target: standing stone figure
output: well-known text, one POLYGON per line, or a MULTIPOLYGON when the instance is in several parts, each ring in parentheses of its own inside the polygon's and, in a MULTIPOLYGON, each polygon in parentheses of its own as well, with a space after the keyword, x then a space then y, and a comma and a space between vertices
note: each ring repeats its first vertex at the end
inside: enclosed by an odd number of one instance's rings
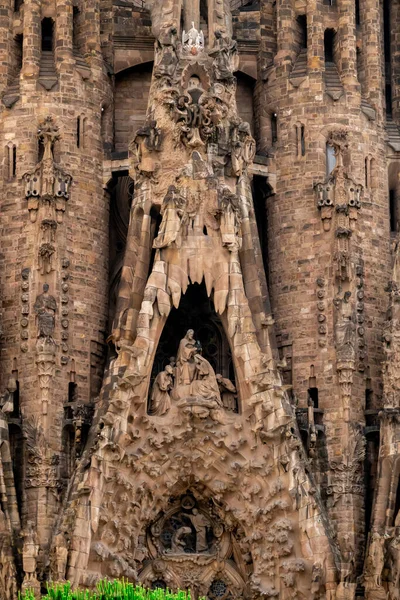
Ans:
POLYGON ((169 410, 171 406, 170 392, 173 386, 173 369, 171 365, 167 365, 164 371, 161 371, 156 377, 154 383, 151 397, 150 410, 151 414, 159 416, 166 414, 169 410))
POLYGON ((60 582, 65 581, 66 570, 67 564, 68 554, 68 550, 66 538, 64 534, 61 532, 56 535, 55 539, 54 558, 54 572, 57 578, 56 580, 60 582))
POLYGON ((192 508, 192 514, 188 516, 196 532, 196 553, 204 552, 204 551, 208 550, 207 535, 207 529, 210 525, 209 521, 203 514, 199 512, 197 508, 192 508))
POLYGON ((39 551, 39 546, 36 532, 34 530, 32 522, 28 521, 26 528, 22 534, 23 540, 22 562, 25 575, 24 580, 24 584, 32 581, 36 582, 36 571, 37 559, 39 551))
POLYGON ((52 341, 55 325, 55 315, 57 308, 56 299, 48 293, 49 286, 46 282, 43 286, 43 293, 37 296, 34 306, 34 310, 37 317, 38 333, 37 338, 46 338, 52 341))
POLYGON ((179 248, 181 244, 181 233, 180 233, 182 218, 184 213, 183 209, 184 203, 178 192, 177 188, 173 185, 171 185, 168 190, 167 194, 164 199, 161 211, 162 215, 162 221, 159 230, 159 232, 153 243, 153 248, 162 248, 170 246, 175 242, 175 246, 179 248))

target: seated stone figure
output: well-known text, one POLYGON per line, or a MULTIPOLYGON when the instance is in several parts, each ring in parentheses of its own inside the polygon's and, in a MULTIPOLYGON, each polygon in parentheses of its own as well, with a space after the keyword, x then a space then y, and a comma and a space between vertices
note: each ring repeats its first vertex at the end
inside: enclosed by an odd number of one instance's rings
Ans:
POLYGON ((215 373, 211 365, 200 353, 200 349, 199 345, 194 338, 194 331, 189 329, 185 336, 180 342, 177 356, 175 378, 174 386, 172 394, 175 399, 196 399, 200 402, 203 401, 219 406, 223 406, 215 373))

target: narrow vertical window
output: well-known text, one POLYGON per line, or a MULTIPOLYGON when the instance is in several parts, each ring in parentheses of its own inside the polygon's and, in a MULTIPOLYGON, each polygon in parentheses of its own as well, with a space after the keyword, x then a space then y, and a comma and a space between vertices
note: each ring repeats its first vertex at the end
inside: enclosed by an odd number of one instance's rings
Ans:
POLYGON ((278 139, 277 117, 277 116, 276 112, 271 115, 271 132, 272 144, 276 143, 278 139))
POLYGON ((334 51, 335 31, 332 29, 327 29, 324 34, 324 49, 325 63, 334 63, 334 51))
POLYGON ((370 182, 369 162, 369 157, 366 157, 365 160, 365 186, 367 190, 370 186, 369 184, 370 182))
POLYGON ((17 154, 16 147, 17 146, 13 145, 12 150, 12 178, 14 178, 16 177, 17 159, 17 154))
POLYGON ((360 15, 360 0, 355 0, 355 21, 357 26, 361 24, 360 15))
POLYGON ((391 233, 396 233, 399 231, 398 210, 397 201, 395 191, 393 189, 389 191, 389 199, 390 221, 390 225, 391 233))
POLYGON ((77 137, 77 147, 80 148, 81 140, 81 118, 79 115, 77 118, 77 127, 76 131, 77 137))
POLYGON ((307 16, 305 15, 299 15, 296 20, 297 21, 299 40, 299 44, 301 49, 306 49, 308 44, 307 35, 307 16))
POLYGON ((302 124, 300 128, 300 142, 301 156, 305 156, 305 126, 302 124))

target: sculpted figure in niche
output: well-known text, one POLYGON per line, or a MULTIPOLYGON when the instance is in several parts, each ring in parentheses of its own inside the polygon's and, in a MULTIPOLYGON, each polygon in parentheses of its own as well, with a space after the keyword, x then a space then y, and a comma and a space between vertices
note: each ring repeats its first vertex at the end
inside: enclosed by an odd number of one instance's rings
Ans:
POLYGON ((56 575, 58 581, 65 581, 66 567, 67 567, 68 551, 67 542, 64 533, 58 533, 55 538, 54 561, 54 572, 56 575))
POLYGON ((39 550, 39 546, 36 533, 34 531, 32 522, 28 522, 27 526, 22 534, 23 540, 24 538, 22 556, 23 570, 25 574, 24 583, 27 582, 36 580, 36 567, 39 550))
POLYGON ((153 243, 153 248, 164 248, 175 244, 175 247, 179 248, 181 244, 181 226, 184 213, 185 200, 179 193, 177 189, 174 185, 171 185, 168 190, 167 194, 164 199, 163 204, 161 209, 162 219, 158 234, 153 243))
POLYGON ((232 382, 228 379, 223 377, 221 374, 217 374, 216 377, 218 384, 221 397, 222 403, 225 409, 233 412, 237 412, 237 392, 236 388, 232 382))
POLYGON ((192 514, 189 514, 188 516, 196 532, 196 553, 200 553, 208 550, 207 535, 207 529, 210 525, 210 523, 206 517, 196 508, 192 508, 192 514))
POLYGON ((151 177, 158 167, 158 164, 154 157, 154 152, 159 152, 161 149, 162 138, 161 129, 157 128, 157 124, 156 121, 150 121, 137 131, 133 143, 136 153, 136 167, 140 173, 146 176, 151 177))
POLYGON ((57 308, 56 299, 48 293, 49 286, 46 282, 43 286, 43 293, 37 296, 34 306, 34 310, 37 316, 38 334, 38 338, 45 338, 52 339, 55 326, 55 315, 57 308))
POLYGON ((340 311, 335 328, 336 346, 338 355, 343 359, 350 359, 354 358, 355 346, 355 329, 356 329, 354 321, 353 308, 350 302, 351 292, 345 292, 343 300, 336 301, 336 306, 340 311))
POLYGON ((161 416, 167 413, 171 406, 170 392, 173 386, 173 368, 171 365, 167 365, 164 371, 161 371, 156 377, 153 386, 150 407, 150 413, 153 415, 161 416))
POLYGON ((237 51, 237 43, 229 38, 224 31, 219 29, 215 31, 215 40, 214 47, 209 51, 209 55, 215 59, 213 64, 215 79, 232 83, 234 80, 233 72, 237 67, 236 63, 237 51), (231 59, 235 56, 235 60, 231 59))
POLYGON ((181 399, 195 398, 199 400, 206 400, 215 404, 222 406, 218 385, 214 371, 210 363, 200 354, 201 348, 199 344, 195 341, 193 330, 189 330, 180 343, 177 357, 176 372, 176 376, 174 388, 174 397, 181 399))
POLYGON ((238 250, 241 246, 241 219, 239 203, 237 196, 230 191, 226 186, 222 190, 220 198, 220 227, 223 247, 224 245, 230 250, 238 250))
POLYGON ((175 25, 170 23, 165 25, 160 32, 157 42, 157 63, 154 69, 154 76, 157 78, 165 77, 168 83, 172 82, 170 81, 174 74, 178 60, 176 53, 177 35, 177 29, 175 25))

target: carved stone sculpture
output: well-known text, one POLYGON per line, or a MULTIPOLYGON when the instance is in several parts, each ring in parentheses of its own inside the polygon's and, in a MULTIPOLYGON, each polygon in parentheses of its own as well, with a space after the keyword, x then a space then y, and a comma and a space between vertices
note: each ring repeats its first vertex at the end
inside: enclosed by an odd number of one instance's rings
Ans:
POLYGON ((38 295, 34 305, 34 309, 37 316, 38 334, 37 338, 45 338, 52 341, 55 325, 55 316, 57 309, 57 304, 55 298, 48 293, 49 286, 46 282, 43 286, 43 290, 42 294, 38 295))
POLYGON ((36 567, 39 550, 39 546, 36 533, 32 522, 28 522, 26 527, 22 534, 23 540, 22 562, 23 570, 25 574, 24 579, 25 584, 36 581, 36 567))
POLYGON ((237 391, 234 385, 229 379, 225 378, 220 374, 216 374, 216 378, 218 383, 222 401, 224 408, 230 411, 235 412, 237 411, 237 391))
POLYGON ((164 199, 163 204, 161 209, 162 219, 158 234, 153 243, 153 248, 162 248, 170 246, 174 243, 176 247, 180 247, 181 235, 181 227, 184 214, 184 207, 185 203, 183 198, 179 194, 178 190, 175 186, 171 185, 168 190, 168 192, 164 199))
POLYGON ((237 69, 237 43, 229 38, 223 30, 219 29, 215 31, 215 40, 214 47, 208 52, 214 59, 214 75, 216 80, 232 82, 234 81, 233 71, 237 69))
POLYGON ((198 31, 195 27, 194 21, 192 22, 192 26, 187 33, 183 29, 182 38, 182 44, 184 49, 192 54, 196 54, 200 51, 204 49, 204 35, 202 31, 198 31))
POLYGON ((169 411, 171 404, 170 392, 173 386, 173 368, 169 365, 167 365, 164 370, 157 375, 153 385, 153 388, 151 396, 151 400, 150 411, 152 415, 162 416, 169 411))
POLYGON ((191 399, 199 401, 204 401, 208 404, 222 406, 219 390, 215 374, 210 364, 199 352, 199 348, 198 344, 194 339, 194 334, 193 330, 188 330, 186 336, 181 340, 177 354, 176 375, 173 393, 173 398, 186 400, 191 399))

